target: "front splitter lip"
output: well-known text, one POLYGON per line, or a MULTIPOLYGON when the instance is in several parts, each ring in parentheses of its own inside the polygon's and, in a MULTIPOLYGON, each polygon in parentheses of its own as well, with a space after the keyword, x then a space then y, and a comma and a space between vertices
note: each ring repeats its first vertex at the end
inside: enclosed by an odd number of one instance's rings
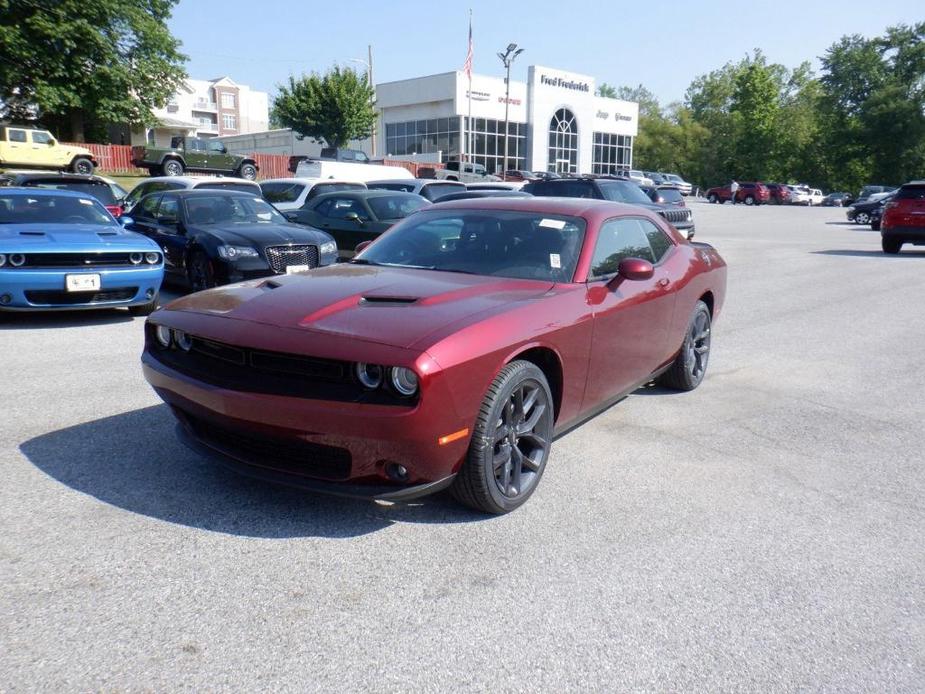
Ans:
POLYGON ((176 424, 176 433, 181 442, 196 452, 225 467, 245 476, 272 483, 324 494, 357 499, 391 501, 398 502, 412 500, 444 490, 452 484, 457 475, 453 474, 439 480, 413 486, 401 487, 386 485, 364 485, 316 480, 261 467, 242 461, 204 443, 193 436, 180 422, 176 424))

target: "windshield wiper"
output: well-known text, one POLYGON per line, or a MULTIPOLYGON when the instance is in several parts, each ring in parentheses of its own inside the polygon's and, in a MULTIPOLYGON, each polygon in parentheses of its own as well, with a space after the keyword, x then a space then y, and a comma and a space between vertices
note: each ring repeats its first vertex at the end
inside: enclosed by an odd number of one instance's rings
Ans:
POLYGON ((352 264, 367 265, 379 265, 381 264, 364 258, 352 258, 345 262, 352 264))

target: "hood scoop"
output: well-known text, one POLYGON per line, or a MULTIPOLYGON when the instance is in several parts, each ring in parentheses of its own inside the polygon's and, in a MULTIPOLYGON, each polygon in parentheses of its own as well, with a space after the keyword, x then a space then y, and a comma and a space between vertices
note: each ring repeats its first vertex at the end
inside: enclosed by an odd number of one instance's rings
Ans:
POLYGON ((416 303, 418 299, 417 297, 399 296, 386 296, 379 295, 375 296, 362 296, 358 305, 408 305, 416 303))
POLYGON ((39 231, 20 231, 18 235, 24 236, 37 237, 46 236, 45 232, 39 231))
POLYGON ((97 235, 101 237, 113 237, 118 235, 118 233, 116 232, 97 232, 97 235))

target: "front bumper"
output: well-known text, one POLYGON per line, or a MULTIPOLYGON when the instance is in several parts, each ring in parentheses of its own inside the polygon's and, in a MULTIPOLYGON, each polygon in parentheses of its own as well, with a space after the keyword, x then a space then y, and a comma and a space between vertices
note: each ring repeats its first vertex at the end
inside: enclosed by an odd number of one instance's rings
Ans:
POLYGON ((163 279, 163 265, 115 269, 95 268, 87 269, 82 267, 45 269, 8 268, 0 269, 0 310, 21 311, 66 310, 132 306, 149 303, 158 292, 163 279), (100 289, 87 292, 67 292, 65 275, 100 274, 100 289))
POLYGON ((230 390, 204 383, 175 370, 145 351, 142 358, 145 378, 173 411, 182 426, 182 438, 195 449, 251 477, 317 491, 357 497, 398 500, 423 496, 448 486, 465 458, 469 443, 468 436, 441 446, 437 438, 472 424, 456 413, 452 395, 437 383, 414 406, 375 405, 230 390), (408 469, 407 481, 398 484, 385 473, 388 462, 401 465, 408 469), (426 396, 431 407, 420 405, 426 396))

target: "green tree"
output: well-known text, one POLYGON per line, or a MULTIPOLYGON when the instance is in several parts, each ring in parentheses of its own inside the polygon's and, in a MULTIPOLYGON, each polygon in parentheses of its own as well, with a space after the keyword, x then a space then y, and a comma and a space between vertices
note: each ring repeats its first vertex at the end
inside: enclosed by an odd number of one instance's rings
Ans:
POLYGON ((186 58, 178 51, 180 43, 169 32, 166 23, 177 0, 0 0, 0 116, 22 120, 38 120, 58 131, 59 136, 84 142, 86 131, 95 138, 104 137, 106 123, 125 122, 135 125, 154 124, 152 109, 163 106, 176 91, 186 76, 183 64, 186 58))
POLYGON ((782 89, 780 71, 769 67, 761 55, 757 53, 754 58, 738 66, 734 79, 734 87, 729 107, 733 126, 734 147, 729 160, 734 168, 733 175, 750 180, 767 180, 779 177, 780 167, 776 164, 779 153, 779 136, 780 98, 782 89))
POLYGON ((290 127, 301 137, 309 137, 317 141, 323 141, 332 147, 339 147, 354 139, 361 139, 370 136, 376 119, 376 113, 373 103, 373 92, 366 77, 349 68, 345 69, 336 66, 324 75, 313 74, 296 79, 290 75, 288 87, 281 84, 272 109, 272 118, 284 127, 290 127))
POLYGON ((611 85, 603 81, 597 88, 596 95, 600 97, 611 98, 617 98, 617 90, 611 85))

